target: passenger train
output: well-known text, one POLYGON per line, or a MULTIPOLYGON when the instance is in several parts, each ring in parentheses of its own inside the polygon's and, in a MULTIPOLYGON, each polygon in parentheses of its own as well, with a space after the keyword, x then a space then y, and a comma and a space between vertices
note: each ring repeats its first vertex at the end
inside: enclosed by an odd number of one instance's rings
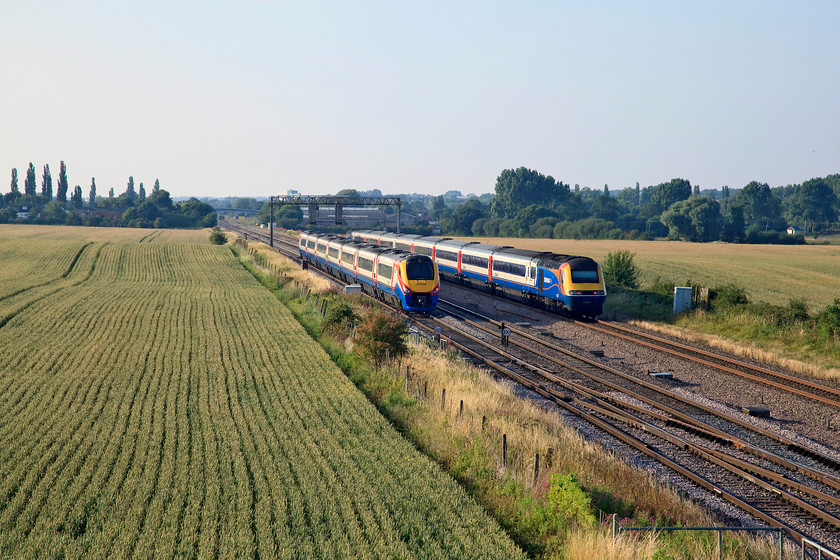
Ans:
POLYGON ((361 230, 348 235, 356 242, 427 256, 435 262, 442 278, 470 287, 476 287, 503 297, 515 298, 552 311, 593 318, 601 314, 606 293, 602 270, 597 262, 587 257, 565 255, 457 240, 451 238, 398 234, 381 231, 361 230))
POLYGON ((319 268, 347 282, 358 282, 366 293, 390 302, 409 312, 431 312, 436 308, 440 287, 438 268, 430 255, 416 254, 390 246, 373 245, 333 235, 305 231, 301 233, 299 240, 299 252, 303 261, 319 268))

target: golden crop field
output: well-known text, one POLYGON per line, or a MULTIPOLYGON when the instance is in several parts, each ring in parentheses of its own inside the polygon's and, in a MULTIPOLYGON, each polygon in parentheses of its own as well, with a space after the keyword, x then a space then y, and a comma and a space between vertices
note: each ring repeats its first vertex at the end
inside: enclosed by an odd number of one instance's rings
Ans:
POLYGON ((520 558, 525 557, 463 489, 398 434, 295 321, 290 312, 241 267, 228 249, 203 243, 61 242, 63 228, 51 228, 54 239, 0 239, 0 472, 0 558, 351 558, 520 558))
POLYGON ((783 246, 777 245, 745 245, 714 243, 694 243, 667 241, 580 240, 486 238, 469 238, 480 242, 544 251, 588 256, 600 261, 611 251, 626 250, 636 254, 635 261, 642 273, 642 285, 649 285, 658 278, 665 282, 683 285, 688 281, 701 286, 711 287, 732 283, 747 290, 750 300, 786 305, 791 298, 802 298, 815 309, 821 309, 840 296, 840 245, 826 245, 783 246))
POLYGON ((115 227, 54 226, 46 225, 6 224, 0 224, 0 240, 12 238, 25 239, 40 239, 89 242, 140 242, 144 243, 157 242, 209 243, 209 236, 206 230, 162 229, 129 228, 115 227))

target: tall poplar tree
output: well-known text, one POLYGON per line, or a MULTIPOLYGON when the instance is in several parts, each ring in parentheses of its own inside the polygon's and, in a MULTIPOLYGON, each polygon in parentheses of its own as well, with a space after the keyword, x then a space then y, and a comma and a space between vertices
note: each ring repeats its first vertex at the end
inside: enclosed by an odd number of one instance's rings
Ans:
POLYGON ((37 182, 35 169, 33 164, 34 163, 30 162, 27 172, 24 186, 25 190, 24 192, 25 196, 30 197, 34 197, 36 193, 37 182))
POLYGON ((142 182, 139 184, 138 197, 141 201, 142 200, 146 198, 146 192, 143 184, 142 182))
POLYGON ((153 193, 156 193, 160 191, 160 186, 159 179, 155 179, 155 182, 153 188, 153 193))
POLYGON ((128 181, 127 188, 125 192, 126 197, 131 204, 133 204, 137 197, 134 185, 134 180, 133 176, 130 176, 128 181))
POLYGON ((11 177, 10 194, 15 195, 19 195, 20 193, 18 183, 18 173, 16 168, 12 169, 11 177))
POLYGON ((59 178, 56 196, 57 200, 63 203, 67 203, 67 195, 69 188, 66 166, 64 161, 60 161, 60 169, 59 178))
POLYGON ((45 164, 43 171, 41 187, 41 196, 45 197, 48 201, 52 199, 53 193, 53 184, 49 167, 49 164, 45 164))
POLYGON ((92 177, 89 195, 89 205, 91 208, 95 207, 96 195, 96 191, 95 178, 92 177))
POLYGON ((71 198, 74 208, 81 208, 83 205, 83 195, 81 187, 77 185, 74 190, 71 198))

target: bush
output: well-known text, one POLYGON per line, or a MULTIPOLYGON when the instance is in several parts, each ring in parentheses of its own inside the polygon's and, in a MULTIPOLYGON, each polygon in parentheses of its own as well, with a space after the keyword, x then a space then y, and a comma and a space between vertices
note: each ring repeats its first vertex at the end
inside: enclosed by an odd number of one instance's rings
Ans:
POLYGON ((350 328, 354 327, 360 321, 353 305, 346 301, 338 300, 328 308, 323 324, 325 330, 333 329, 350 328))
POLYGON ((356 333, 355 350, 369 360, 377 372, 388 354, 393 358, 406 353, 408 348, 405 340, 408 333, 408 328, 404 320, 377 310, 371 312, 359 326, 356 333))
POLYGON ((602 269, 606 283, 612 286, 633 289, 639 288, 639 278, 640 272, 634 262, 634 258, 635 254, 628 251, 621 250, 616 252, 610 252, 606 257, 602 265, 602 269))
POLYGON ((840 333, 840 299, 835 298, 834 302, 819 313, 816 319, 816 327, 819 340, 826 342, 835 341, 840 333))
POLYGON ((224 232, 217 228, 214 228, 210 233, 210 243, 217 245, 223 245, 227 243, 227 237, 224 232))
POLYGON ((748 298, 745 290, 733 284, 726 285, 713 288, 710 292, 710 300, 716 305, 730 306, 743 305, 748 303, 748 298))

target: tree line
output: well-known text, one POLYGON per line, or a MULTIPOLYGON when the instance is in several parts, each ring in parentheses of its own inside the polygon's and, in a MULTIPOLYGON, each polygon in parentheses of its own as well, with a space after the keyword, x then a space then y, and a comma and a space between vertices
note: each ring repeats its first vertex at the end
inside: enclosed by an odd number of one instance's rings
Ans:
POLYGON ((497 177, 493 200, 471 198, 451 209, 441 208, 439 221, 445 234, 502 237, 645 239, 664 237, 699 242, 720 240, 732 242, 769 243, 803 243, 805 234, 820 234, 836 228, 840 206, 840 174, 811 179, 800 184, 771 188, 768 184, 755 181, 733 192, 726 185, 720 189, 704 190, 682 178, 642 188, 638 185, 612 193, 605 184, 604 191, 567 185, 535 170, 521 168, 505 170, 497 177), (796 226, 802 235, 792 236, 786 233, 788 226, 796 226))
POLYGON ((0 200, 0 223, 23 223, 157 228, 202 228, 215 226, 217 219, 216 212, 211 206, 194 198, 174 204, 169 193, 161 187, 157 178, 148 196, 142 181, 136 188, 133 176, 129 177, 125 191, 117 195, 112 186, 106 196, 98 196, 95 178, 91 178, 91 183, 86 198, 80 185, 76 185, 68 199, 69 185, 66 163, 61 160, 58 180, 54 194, 52 177, 49 164, 45 164, 42 171, 39 192, 35 167, 30 161, 21 191, 17 167, 11 170, 10 190, 0 200))

